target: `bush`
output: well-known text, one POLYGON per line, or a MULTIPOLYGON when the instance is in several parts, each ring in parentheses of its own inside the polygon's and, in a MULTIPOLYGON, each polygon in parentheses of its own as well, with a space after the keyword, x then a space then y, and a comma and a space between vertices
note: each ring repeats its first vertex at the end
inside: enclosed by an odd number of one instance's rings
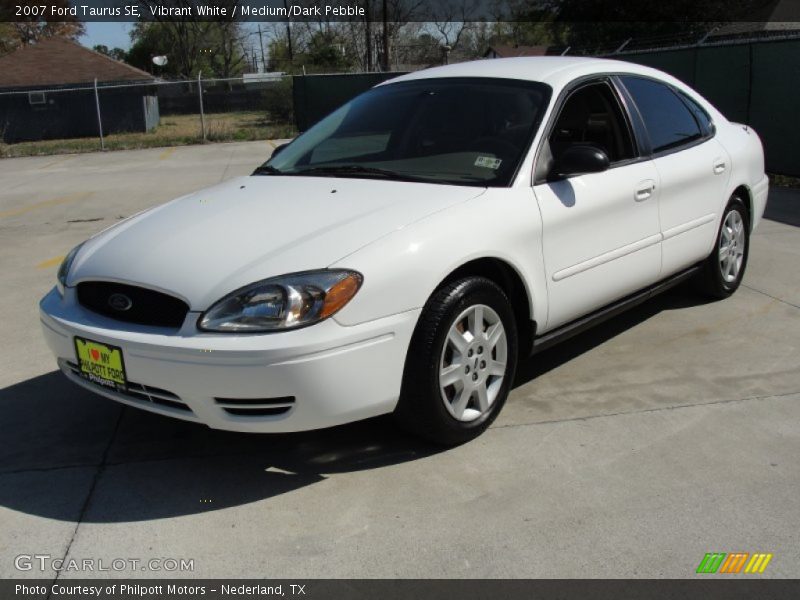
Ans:
POLYGON ((293 81, 292 77, 283 77, 280 81, 270 85, 264 90, 263 97, 269 121, 273 123, 292 123, 294 118, 293 109, 293 81))

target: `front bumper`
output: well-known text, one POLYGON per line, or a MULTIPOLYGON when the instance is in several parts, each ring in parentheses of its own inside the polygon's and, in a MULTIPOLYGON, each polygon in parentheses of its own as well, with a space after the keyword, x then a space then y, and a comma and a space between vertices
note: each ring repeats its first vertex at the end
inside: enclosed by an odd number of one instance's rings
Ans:
POLYGON ((113 400, 164 415, 202 423, 212 428, 248 432, 286 432, 324 428, 392 412, 398 400, 407 350, 420 310, 411 311, 350 327, 341 326, 332 318, 313 326, 289 332, 256 335, 210 334, 197 331, 194 326, 199 314, 190 312, 180 331, 122 323, 88 311, 76 302, 74 289, 67 288, 63 299, 55 288, 40 301, 40 315, 45 338, 65 375, 76 383, 113 400), (76 374, 74 335, 122 348, 128 382, 128 392, 120 393, 86 381, 76 374))

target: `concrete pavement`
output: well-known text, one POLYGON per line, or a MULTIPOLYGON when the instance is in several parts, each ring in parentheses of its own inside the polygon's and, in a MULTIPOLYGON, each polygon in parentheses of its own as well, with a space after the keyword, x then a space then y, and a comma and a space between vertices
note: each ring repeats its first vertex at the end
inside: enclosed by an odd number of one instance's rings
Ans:
MULTIPOLYGON (((0 160, 0 312, 0 365, 0 577, 54 577, 53 571, 17 571, 13 559, 20 554, 50 554, 53 558, 194 559, 193 572, 153 572, 129 569, 96 575, 142 577, 691 577, 705 552, 773 552, 765 577, 797 577, 800 572, 798 489, 800 442, 800 193, 773 190, 767 217, 754 237, 744 286, 729 300, 709 304, 678 288, 521 365, 518 384, 496 424, 480 440, 445 452, 399 434, 384 418, 320 432, 262 437, 221 432, 119 406, 76 387, 59 374, 39 332, 37 301, 53 284, 59 258, 78 242, 123 217, 185 193, 252 170, 270 154, 270 144, 255 142, 101 154, 0 160)), ((93 575, 68 571, 61 578, 93 575)))

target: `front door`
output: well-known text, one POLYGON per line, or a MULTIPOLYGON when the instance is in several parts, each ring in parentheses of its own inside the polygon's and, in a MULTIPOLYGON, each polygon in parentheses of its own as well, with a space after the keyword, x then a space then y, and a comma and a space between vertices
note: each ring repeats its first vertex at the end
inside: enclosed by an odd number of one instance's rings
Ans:
POLYGON ((568 96, 548 137, 544 154, 548 163, 556 164, 560 153, 571 144, 590 144, 600 147, 608 154, 611 164, 607 171, 538 183, 533 189, 541 214, 543 228, 542 241, 548 292, 548 314, 546 324, 540 331, 550 330, 645 287, 658 279, 661 266, 661 239, 658 208, 659 175, 652 160, 639 160, 629 124, 613 87, 605 80, 582 85, 568 96))

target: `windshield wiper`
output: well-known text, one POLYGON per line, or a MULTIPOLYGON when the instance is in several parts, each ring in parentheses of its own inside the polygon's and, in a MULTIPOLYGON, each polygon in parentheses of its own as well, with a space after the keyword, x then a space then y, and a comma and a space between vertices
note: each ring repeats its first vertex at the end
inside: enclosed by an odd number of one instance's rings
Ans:
POLYGON ((252 175, 280 175, 284 174, 284 172, 270 165, 265 164, 258 167, 253 171, 252 175))
POLYGON ((333 165, 327 166, 313 167, 296 171, 292 173, 297 175, 326 176, 324 175, 339 176, 358 176, 375 177, 398 180, 415 181, 427 181, 423 178, 417 177, 400 173, 386 169, 356 165, 333 165))

